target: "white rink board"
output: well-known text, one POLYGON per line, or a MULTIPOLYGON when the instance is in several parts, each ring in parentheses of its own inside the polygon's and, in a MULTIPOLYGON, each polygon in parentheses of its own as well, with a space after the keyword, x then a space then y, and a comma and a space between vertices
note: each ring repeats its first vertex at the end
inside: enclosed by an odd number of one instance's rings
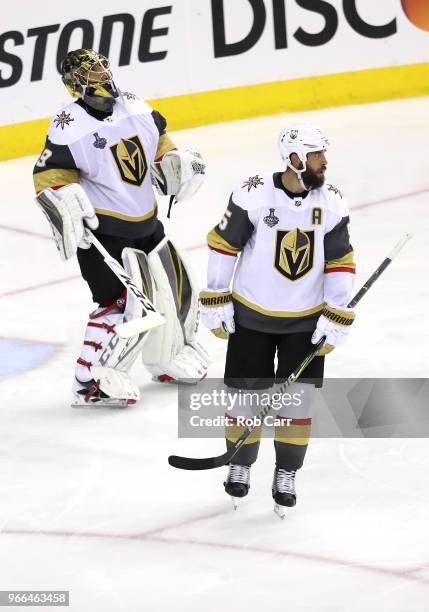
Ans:
MULTIPOLYGON (((253 0, 254 13, 248 0, 197 0, 127 0, 119 5, 111 0, 100 3, 89 3, 79 0, 66 5, 49 0, 41 3, 30 3, 25 0, 15 0, 3 16, 0 33, 0 126, 49 116, 70 99, 56 71, 57 53, 62 59, 67 49, 85 46, 100 47, 104 19, 105 29, 103 39, 110 47, 110 55, 117 83, 147 99, 155 99, 196 92, 286 80, 295 78, 425 62, 429 60, 429 33, 411 23, 405 15, 400 0, 360 0, 356 2, 357 16, 344 13, 342 0, 329 0, 324 9, 303 9, 296 0, 287 2, 282 10, 283 0, 253 0), (119 21, 114 24, 110 35, 106 28, 106 18, 125 14, 128 30, 119 21), (225 50, 221 44, 222 35, 229 46, 247 40, 241 53, 233 55, 231 47, 225 50), (123 44, 124 60, 124 65, 118 65, 123 44), (222 23, 219 9, 222 5, 225 10, 222 23), (148 49, 139 47, 142 39, 148 49), (82 38, 85 29, 88 38, 82 38), (142 23, 145 34, 142 38, 142 23)), ((356 0, 349 0, 348 5, 353 7, 356 0)))

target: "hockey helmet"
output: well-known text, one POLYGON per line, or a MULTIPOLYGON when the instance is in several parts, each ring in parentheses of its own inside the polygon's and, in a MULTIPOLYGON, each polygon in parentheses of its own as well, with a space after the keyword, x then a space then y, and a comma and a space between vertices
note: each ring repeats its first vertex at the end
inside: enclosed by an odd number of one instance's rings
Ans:
POLYGON ((299 124, 284 128, 280 134, 278 143, 281 156, 286 165, 299 175, 300 175, 306 170, 307 154, 313 152, 324 151, 329 145, 328 139, 318 127, 307 124, 299 124), (299 158, 303 166, 301 169, 296 169, 292 164, 290 159, 291 153, 295 153, 299 158))
POLYGON ((115 103, 115 98, 119 97, 119 92, 114 83, 109 61, 106 57, 90 49, 77 49, 79 50, 70 51, 62 62, 61 69, 62 80, 66 87, 73 97, 82 98, 86 104, 95 109, 106 112, 111 112, 115 103))

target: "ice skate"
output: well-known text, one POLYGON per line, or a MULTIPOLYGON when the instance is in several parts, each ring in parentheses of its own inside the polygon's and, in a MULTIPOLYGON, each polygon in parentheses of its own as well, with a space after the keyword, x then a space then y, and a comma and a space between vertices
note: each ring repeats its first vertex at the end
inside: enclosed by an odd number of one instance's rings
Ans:
POLYGON ((85 384, 82 389, 76 390, 73 394, 73 398, 71 404, 72 407, 92 407, 103 408, 107 407, 114 408, 124 408, 131 404, 136 403, 136 400, 124 399, 120 398, 110 397, 100 389, 96 381, 92 380, 85 384))
POLYGON ((79 381, 76 377, 72 386, 73 400, 70 406, 74 407, 100 407, 123 408, 137 403, 141 397, 137 386, 126 373, 117 371, 111 368, 93 367, 92 369, 97 377, 86 382, 79 381))
POLYGON ((250 466, 235 464, 230 464, 227 478, 224 483, 225 491, 227 494, 231 496, 234 510, 238 510, 238 499, 247 496, 250 486, 250 466))
POLYGON ((272 487, 272 495, 275 503, 274 512, 283 520, 285 516, 285 507, 292 507, 296 505, 295 479, 296 471, 290 471, 280 468, 275 468, 272 487))

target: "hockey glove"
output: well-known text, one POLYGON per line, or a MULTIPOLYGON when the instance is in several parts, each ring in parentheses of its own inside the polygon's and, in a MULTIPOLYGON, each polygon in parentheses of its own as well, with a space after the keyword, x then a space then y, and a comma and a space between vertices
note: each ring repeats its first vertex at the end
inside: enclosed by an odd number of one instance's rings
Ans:
POLYGON ((316 330, 314 332, 311 340, 313 344, 317 344, 322 336, 326 336, 326 341, 318 353, 319 357, 327 354, 337 347, 344 343, 349 333, 350 327, 354 320, 355 316, 353 310, 349 309, 345 310, 336 308, 326 305, 317 322, 316 330))
POLYGON ((98 228, 99 223, 94 209, 82 187, 77 183, 72 183, 56 190, 48 187, 38 194, 36 200, 50 223, 56 245, 61 257, 65 261, 75 255, 78 247, 86 249, 90 248, 91 243, 86 240, 84 234, 85 225, 93 230, 98 228))
POLYGON ((206 164, 198 152, 188 150, 182 151, 174 150, 166 153, 160 161, 151 163, 151 172, 152 182, 157 192, 161 195, 174 195, 179 202, 188 198, 195 194, 204 181, 206 164))
POLYGON ((218 338, 227 339, 229 335, 235 332, 234 309, 232 302, 232 295, 230 289, 205 289, 200 292, 201 315, 201 319, 204 325, 218 338))

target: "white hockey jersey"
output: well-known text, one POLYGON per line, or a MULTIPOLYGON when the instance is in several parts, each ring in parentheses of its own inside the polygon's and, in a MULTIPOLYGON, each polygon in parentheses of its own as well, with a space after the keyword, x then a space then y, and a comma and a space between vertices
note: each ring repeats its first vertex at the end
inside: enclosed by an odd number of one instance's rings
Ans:
POLYGON ((208 288, 219 289, 228 287, 234 270, 233 260, 240 253, 234 275, 232 287, 236 321, 242 326, 271 333, 311 331, 325 304, 345 308, 352 290, 355 267, 348 229, 349 217, 347 202, 338 189, 328 184, 320 188, 298 195, 287 191, 281 182, 281 172, 273 175, 251 177, 243 181, 234 189, 226 212, 221 222, 208 234, 208 244, 210 249, 208 279, 208 288))
POLYGON ((132 94, 124 93, 116 102, 112 114, 104 119, 89 114, 79 100, 63 108, 53 119, 50 125, 45 148, 34 167, 34 182, 37 193, 47 187, 57 187, 73 182, 80 182, 94 207, 100 222, 99 233, 128 237, 140 237, 150 234, 156 221, 157 206, 150 175, 150 163, 175 147, 165 131, 166 120, 147 104, 132 94))

